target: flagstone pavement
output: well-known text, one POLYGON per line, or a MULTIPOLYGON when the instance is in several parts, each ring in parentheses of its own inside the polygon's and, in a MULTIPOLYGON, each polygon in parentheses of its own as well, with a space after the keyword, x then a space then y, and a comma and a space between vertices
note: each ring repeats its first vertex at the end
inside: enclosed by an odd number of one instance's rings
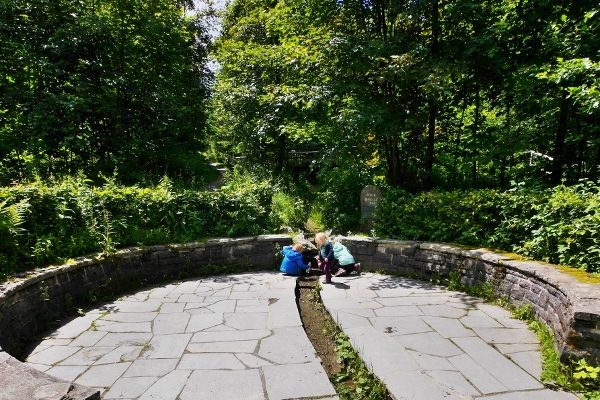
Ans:
POLYGON ((539 380, 541 373, 541 360, 537 338, 522 321, 516 320, 503 308, 485 303, 480 299, 433 285, 405 278, 368 273, 360 275, 333 279, 337 282, 332 285, 323 284, 321 295, 326 308, 348 336, 365 362, 384 383, 395 399, 429 399, 550 400, 564 400, 577 399, 572 394, 545 389, 539 380))
POLYGON ((103 399, 185 400, 282 399, 298 398, 337 399, 336 393, 302 327, 295 300, 296 279, 272 273, 257 273, 214 277, 177 283, 139 292, 93 310, 63 326, 38 345, 26 360, 30 365, 51 375, 101 390, 103 399))
MULTIPOLYGON (((104 399, 198 400, 269 399, 338 399, 302 326, 295 300, 296 279, 274 273, 253 273, 211 277, 175 283, 142 291, 97 308, 67 323, 44 339, 26 359, 30 365, 57 377, 100 389, 104 399)), ((545 389, 538 379, 541 367, 537 339, 522 322, 512 319, 507 311, 469 296, 412 280, 368 273, 358 277, 337 278, 334 285, 323 285, 322 296, 325 306, 347 334, 367 364, 383 380, 395 399, 432 400, 438 399, 549 400, 575 399, 572 395, 545 389)))

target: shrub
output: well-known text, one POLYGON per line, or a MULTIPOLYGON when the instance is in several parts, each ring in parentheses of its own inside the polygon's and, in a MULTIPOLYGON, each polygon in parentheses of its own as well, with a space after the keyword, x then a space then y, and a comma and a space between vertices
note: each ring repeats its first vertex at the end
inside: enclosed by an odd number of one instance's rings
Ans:
POLYGON ((254 235, 271 231, 275 225, 271 218, 271 205, 274 192, 273 185, 268 182, 248 179, 244 182, 232 181, 220 191, 174 190, 169 180, 164 180, 156 187, 120 186, 110 181, 102 187, 92 187, 86 180, 65 180, 55 185, 47 185, 40 182, 24 185, 0 188, 0 232, 1 236, 0 280, 14 273, 96 251, 111 252, 117 247, 191 241, 213 236, 229 236, 254 235))
POLYGON ((320 222, 330 229, 340 233, 356 230, 360 223, 360 193, 364 186, 372 182, 368 172, 360 168, 346 168, 336 167, 323 173, 319 176, 320 188, 314 199, 315 206, 313 208, 314 212, 320 213, 322 219, 320 222))
POLYGON ((279 227, 288 227, 298 229, 302 229, 304 224, 307 219, 306 207, 302 199, 286 193, 278 192, 272 196, 271 217, 274 223, 279 225, 279 227))
POLYGON ((532 258, 578 267, 590 272, 600 272, 600 186, 589 181, 573 186, 563 186, 542 190, 516 188, 506 192, 487 190, 440 192, 427 192, 415 195, 396 189, 387 189, 376 213, 375 231, 379 235, 402 239, 452 242, 466 245, 485 246, 518 252, 532 258))

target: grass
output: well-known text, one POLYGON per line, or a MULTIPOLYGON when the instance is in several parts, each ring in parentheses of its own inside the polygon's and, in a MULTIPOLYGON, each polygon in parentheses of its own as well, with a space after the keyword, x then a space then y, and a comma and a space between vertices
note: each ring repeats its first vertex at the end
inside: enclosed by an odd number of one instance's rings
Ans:
POLYGON ((584 359, 568 364, 561 362, 560 357, 554 345, 555 339, 551 330, 543 323, 536 318, 533 308, 530 304, 525 304, 518 307, 508 305, 507 307, 515 318, 526 322, 531 330, 535 333, 540 343, 540 351, 542 358, 542 370, 541 381, 548 385, 573 391, 582 393, 582 399, 586 400, 600 400, 600 367, 595 367, 588 364, 584 359))

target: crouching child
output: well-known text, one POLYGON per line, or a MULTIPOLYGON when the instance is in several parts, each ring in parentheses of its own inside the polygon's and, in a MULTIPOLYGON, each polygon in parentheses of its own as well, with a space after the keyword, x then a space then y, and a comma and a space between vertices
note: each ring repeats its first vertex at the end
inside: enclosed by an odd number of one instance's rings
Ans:
POLYGON ((304 263, 302 253, 304 249, 301 244, 295 244, 291 246, 286 246, 282 248, 283 259, 280 267, 280 271, 285 274, 289 275, 298 276, 305 275, 308 273, 309 265, 304 263))
POLYGON ((334 276, 341 276, 350 274, 352 272, 356 271, 359 276, 361 272, 361 267, 360 263, 357 263, 352 255, 346 247, 342 244, 336 241, 333 245, 333 250, 334 256, 338 264, 337 266, 338 268, 334 276))

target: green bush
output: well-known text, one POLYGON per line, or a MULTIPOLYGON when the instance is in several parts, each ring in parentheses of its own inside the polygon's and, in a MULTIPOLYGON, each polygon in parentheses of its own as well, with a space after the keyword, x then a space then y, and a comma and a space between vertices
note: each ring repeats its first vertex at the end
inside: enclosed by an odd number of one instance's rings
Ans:
POLYGON ((321 222, 328 228, 334 230, 335 232, 344 234, 350 231, 356 231, 360 224, 360 193, 365 185, 372 183, 372 179, 369 172, 362 168, 348 168, 336 167, 321 173, 319 177, 320 185, 320 189, 313 200, 315 213, 319 213, 322 218, 321 222))
POLYGON ((427 192, 415 195, 396 189, 387 189, 376 213, 376 231, 378 235, 402 239, 450 242, 467 245, 492 247, 516 252, 535 259, 582 268, 589 272, 600 272, 600 185, 589 182, 571 186, 563 186, 542 190, 517 188, 504 192, 493 190, 458 191, 448 192, 427 192))
POLYGON ((243 182, 233 180, 220 191, 175 190, 169 180, 165 179, 155 187, 120 186, 110 182, 101 187, 94 187, 84 180, 68 180, 51 186, 38 182, 31 184, 0 188, 0 280, 15 273, 97 251, 112 252, 117 247, 191 241, 213 236, 231 236, 254 235, 272 231, 276 224, 271 218, 271 207, 274 188, 270 182, 247 179, 243 182))
POLYGON ((276 192, 272 198, 271 217, 274 223, 278 224, 281 227, 288 227, 298 229, 303 229, 307 216, 306 207, 303 200, 298 197, 282 192, 276 192))

